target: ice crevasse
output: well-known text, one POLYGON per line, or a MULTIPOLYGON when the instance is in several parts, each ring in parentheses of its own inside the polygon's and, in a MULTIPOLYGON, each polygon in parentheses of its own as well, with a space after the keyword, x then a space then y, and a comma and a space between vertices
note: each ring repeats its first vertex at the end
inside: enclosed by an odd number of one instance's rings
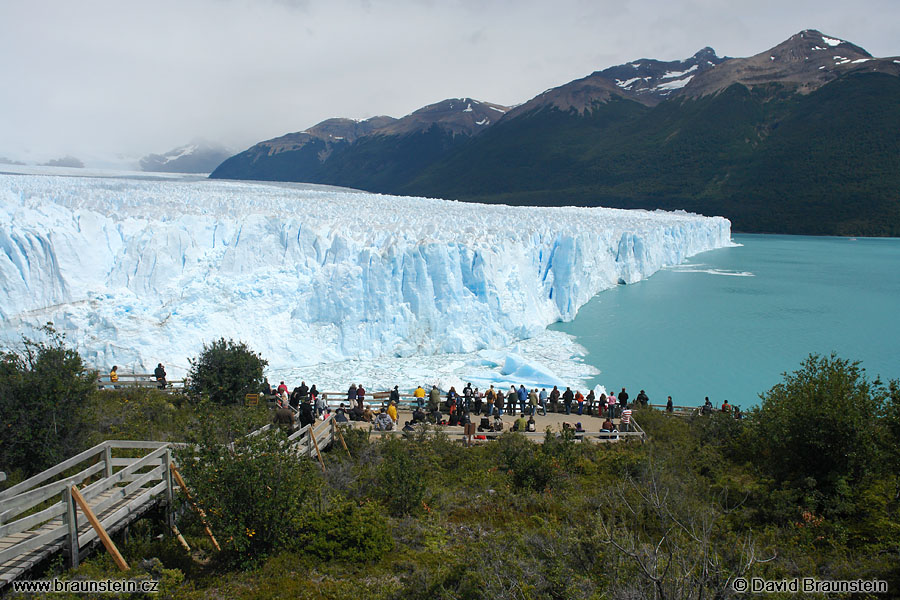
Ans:
POLYGON ((682 213, 570 207, 551 208, 486 205, 289 185, 218 181, 0 175, 0 316, 3 342, 10 342, 49 320, 67 335, 90 364, 151 368, 161 360, 182 371, 205 343, 223 337, 245 341, 277 368, 356 358, 459 352, 501 347, 536 334, 552 322, 573 319, 579 308, 598 292, 622 282, 633 283, 697 253, 731 244, 729 220, 682 213))

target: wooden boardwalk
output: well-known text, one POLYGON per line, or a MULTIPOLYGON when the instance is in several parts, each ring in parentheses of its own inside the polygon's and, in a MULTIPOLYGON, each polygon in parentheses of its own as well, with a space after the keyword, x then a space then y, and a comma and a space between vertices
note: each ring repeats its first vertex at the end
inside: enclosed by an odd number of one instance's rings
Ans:
MULTIPOLYGON (((176 444, 147 441, 106 441, 16 485, 0 492, 0 592, 12 581, 22 576, 55 553, 63 551, 70 566, 77 566, 80 559, 93 549, 106 533, 112 534, 126 527, 157 505, 172 507, 175 489, 171 466, 175 463, 172 453, 176 444), (92 526, 84 510, 74 499, 73 485, 101 524, 103 533, 92 526)), ((323 467, 319 453, 341 438, 333 419, 296 430, 288 436, 289 445, 298 456, 318 457, 323 467)), ((268 425, 250 434, 256 435, 273 427, 268 425)))
MULTIPOLYGON (((120 531, 158 505, 166 506, 169 525, 174 525, 172 509, 175 491, 173 450, 178 444, 148 441, 115 441, 106 441, 22 482, 0 492, 0 593, 12 581, 26 574, 50 556, 62 551, 73 567, 107 535, 120 531), (76 494, 81 496, 99 523, 99 528, 91 524, 85 510, 76 500, 76 494)), ((293 431, 287 438, 289 446, 297 455, 317 459, 324 470, 321 452, 338 442, 345 447, 338 423, 331 418, 293 431)), ((587 432, 577 434, 578 441, 600 443, 646 437, 639 426, 633 422, 634 431, 614 434, 587 432)), ((534 442, 543 442, 545 432, 522 433, 534 442)), ((464 438, 460 430, 442 430, 452 439, 464 438)), ((485 442, 502 434, 486 432, 477 434, 485 442)), ((248 435, 258 435, 276 426, 267 425, 248 435)), ((373 432, 374 436, 397 435, 404 432, 373 432)))

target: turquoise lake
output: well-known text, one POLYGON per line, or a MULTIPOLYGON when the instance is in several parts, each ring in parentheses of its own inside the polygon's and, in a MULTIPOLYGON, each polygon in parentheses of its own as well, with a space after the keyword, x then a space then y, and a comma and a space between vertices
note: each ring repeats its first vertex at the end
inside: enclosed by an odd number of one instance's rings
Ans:
POLYGON ((663 403, 669 394, 676 405, 700 405, 706 395, 718 406, 725 399, 744 408, 759 404, 759 395, 781 380, 782 372, 795 370, 810 353, 831 354, 861 362, 871 380, 878 374, 885 382, 900 375, 900 239, 840 238, 737 234, 732 239, 741 246, 716 250, 694 256, 684 265, 660 271, 645 281, 604 291, 582 308, 574 321, 550 327, 574 335, 588 353, 584 360, 602 372, 591 380, 617 391, 625 386, 633 399, 644 388, 653 403, 663 403))

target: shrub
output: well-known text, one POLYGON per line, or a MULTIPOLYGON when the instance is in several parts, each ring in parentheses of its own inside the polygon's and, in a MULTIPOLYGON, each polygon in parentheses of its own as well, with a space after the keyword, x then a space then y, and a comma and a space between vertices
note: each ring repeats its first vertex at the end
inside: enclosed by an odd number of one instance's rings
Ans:
POLYGON ((206 395, 214 404, 242 403, 245 394, 257 392, 263 386, 263 369, 268 364, 266 360, 254 352, 245 343, 221 338, 208 345, 204 344, 203 350, 197 358, 191 359, 187 386, 189 393, 195 397, 206 395))
POLYGON ((80 449, 81 430, 79 410, 95 390, 97 373, 87 372, 78 352, 66 346, 64 335, 59 333, 49 323, 41 329, 46 340, 38 342, 24 337, 21 350, 4 352, 0 358, 0 413, 2 420, 0 427, 0 469, 20 469, 27 475, 38 472, 62 460, 80 449))
POLYGON ((388 529, 387 515, 383 514, 378 505, 370 502, 358 505, 344 499, 336 499, 330 508, 323 512, 313 511, 306 512, 300 527, 301 531, 298 541, 299 546, 306 555, 323 560, 331 560, 365 562, 377 560, 393 547, 393 540, 388 529))
POLYGON ((810 355, 798 371, 784 375, 784 381, 776 385, 763 395, 761 407, 751 415, 753 441, 759 467, 779 481, 795 489, 812 488, 823 501, 834 507, 846 501, 845 494, 853 489, 847 483, 859 484, 865 476, 877 469, 879 463, 877 418, 887 395, 881 382, 869 383, 858 363, 831 356, 810 355))
POLYGON ((393 516, 401 516, 417 512, 421 509, 426 489, 424 461, 414 455, 415 446, 407 440, 391 437, 382 441, 381 452, 383 460, 376 470, 375 493, 393 516))
POLYGON ((305 511, 312 510, 311 503, 318 495, 321 479, 311 461, 299 458, 283 448, 284 436, 279 430, 267 434, 237 438, 233 444, 224 445, 215 440, 205 440, 196 446, 177 451, 177 457, 183 476, 208 516, 213 530, 222 546, 225 560, 229 563, 246 566, 274 552, 296 547, 305 511))

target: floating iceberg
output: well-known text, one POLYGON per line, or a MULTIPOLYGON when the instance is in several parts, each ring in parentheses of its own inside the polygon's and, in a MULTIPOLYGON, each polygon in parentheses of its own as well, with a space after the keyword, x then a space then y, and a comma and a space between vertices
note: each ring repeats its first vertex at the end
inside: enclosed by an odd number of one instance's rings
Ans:
POLYGON ((311 186, 238 182, 0 174, 0 342, 10 344, 49 320, 70 337, 90 364, 104 369, 113 364, 141 371, 164 361, 173 377, 183 372, 205 343, 223 336, 245 341, 278 369, 343 360, 472 352, 501 348, 541 332, 549 323, 570 319, 595 294, 620 282, 633 283, 697 253, 731 244, 728 220, 676 213, 589 208, 535 208, 483 205, 431 199, 387 196, 311 186))

